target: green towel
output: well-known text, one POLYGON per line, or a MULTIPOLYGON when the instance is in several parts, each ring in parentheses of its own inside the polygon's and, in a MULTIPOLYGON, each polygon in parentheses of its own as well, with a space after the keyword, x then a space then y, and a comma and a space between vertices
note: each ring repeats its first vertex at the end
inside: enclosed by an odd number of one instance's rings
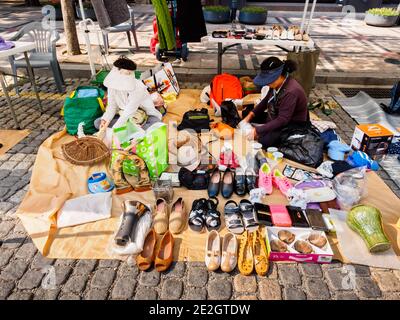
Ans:
POLYGON ((159 43, 160 49, 166 49, 170 50, 174 49, 176 45, 175 40, 174 30, 171 17, 169 11, 166 0, 152 0, 152 2, 157 18, 158 31, 159 39, 159 43))

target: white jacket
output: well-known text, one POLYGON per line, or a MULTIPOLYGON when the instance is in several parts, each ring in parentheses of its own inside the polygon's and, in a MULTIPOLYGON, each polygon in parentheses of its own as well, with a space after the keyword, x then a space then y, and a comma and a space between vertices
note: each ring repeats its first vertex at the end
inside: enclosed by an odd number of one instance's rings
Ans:
POLYGON ((113 88, 108 88, 108 101, 106 111, 101 118, 109 123, 117 113, 121 116, 114 125, 113 127, 119 127, 125 124, 128 119, 135 114, 139 107, 145 111, 148 116, 154 116, 161 120, 162 115, 155 107, 150 94, 148 93, 147 88, 141 81, 134 79, 134 89, 127 91, 118 90, 113 88))

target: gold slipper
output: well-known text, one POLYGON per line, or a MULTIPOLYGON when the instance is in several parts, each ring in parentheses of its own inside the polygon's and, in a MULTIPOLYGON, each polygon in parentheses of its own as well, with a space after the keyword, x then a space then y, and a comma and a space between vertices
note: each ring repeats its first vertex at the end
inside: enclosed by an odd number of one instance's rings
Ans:
POLYGON ((261 276, 265 276, 267 273, 269 268, 269 264, 267 252, 266 247, 265 240, 260 230, 257 230, 254 235, 253 241, 253 245, 254 259, 256 273, 261 276))
POLYGON ((253 272, 254 266, 254 260, 252 246, 252 233, 249 233, 247 230, 242 236, 240 244, 238 262, 238 266, 239 270, 242 275, 249 275, 253 272))

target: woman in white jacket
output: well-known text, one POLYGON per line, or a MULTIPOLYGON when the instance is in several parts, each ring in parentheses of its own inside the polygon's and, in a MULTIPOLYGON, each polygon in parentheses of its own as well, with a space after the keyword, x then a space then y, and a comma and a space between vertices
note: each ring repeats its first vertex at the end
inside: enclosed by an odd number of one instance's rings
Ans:
POLYGON ((131 60, 125 57, 121 57, 114 62, 114 66, 110 72, 106 77, 104 81, 104 86, 107 87, 108 96, 108 101, 106 111, 103 116, 95 121, 95 127, 101 130, 110 127, 119 127, 124 125, 129 118, 135 116, 139 109, 143 110, 147 116, 147 121, 142 125, 142 129, 146 129, 153 124, 161 121, 162 117, 161 113, 156 109, 146 86, 140 81, 135 78, 136 64, 131 60))

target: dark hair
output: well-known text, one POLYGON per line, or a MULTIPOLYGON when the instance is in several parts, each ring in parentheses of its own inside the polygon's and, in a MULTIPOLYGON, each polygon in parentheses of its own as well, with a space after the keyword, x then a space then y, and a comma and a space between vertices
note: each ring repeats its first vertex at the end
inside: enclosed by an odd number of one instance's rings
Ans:
POLYGON ((118 68, 121 69, 132 70, 132 71, 136 70, 137 67, 136 63, 129 59, 125 56, 120 56, 114 63, 113 65, 118 68))
POLYGON ((297 64, 294 60, 289 60, 283 61, 276 57, 269 57, 262 62, 260 67, 262 71, 267 71, 276 69, 284 65, 282 72, 282 76, 283 75, 289 74, 297 70, 297 64))

